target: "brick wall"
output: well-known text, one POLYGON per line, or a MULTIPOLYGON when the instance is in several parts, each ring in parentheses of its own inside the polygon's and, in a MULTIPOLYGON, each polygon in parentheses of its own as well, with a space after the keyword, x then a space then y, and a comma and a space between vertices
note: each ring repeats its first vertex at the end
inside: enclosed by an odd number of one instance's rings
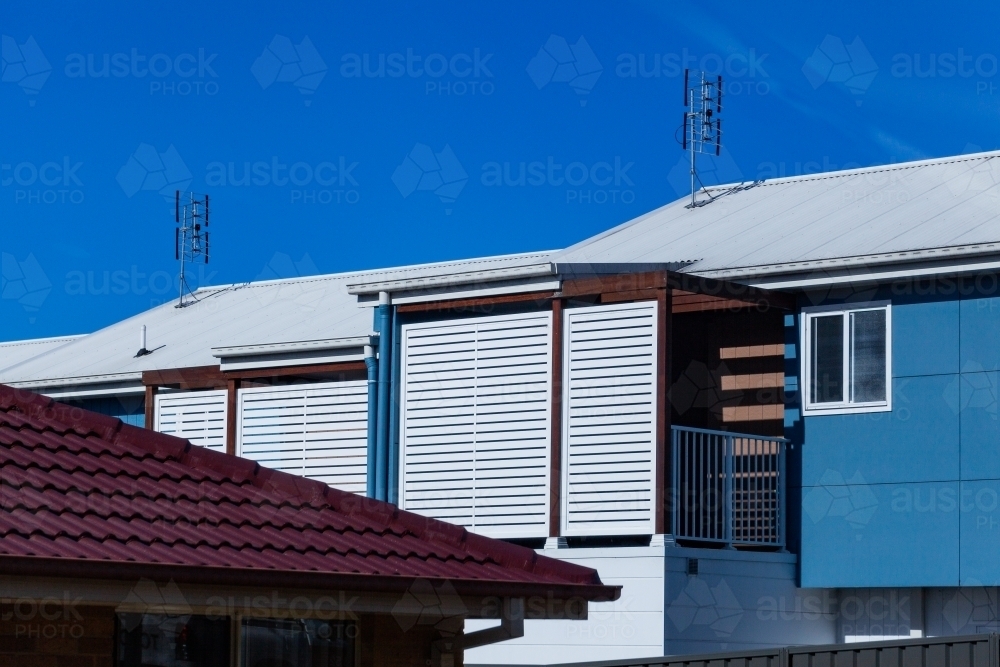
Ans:
POLYGON ((4 600, 0 605, 0 667, 112 667, 113 661, 114 614, 110 608, 77 606, 68 600, 4 600))

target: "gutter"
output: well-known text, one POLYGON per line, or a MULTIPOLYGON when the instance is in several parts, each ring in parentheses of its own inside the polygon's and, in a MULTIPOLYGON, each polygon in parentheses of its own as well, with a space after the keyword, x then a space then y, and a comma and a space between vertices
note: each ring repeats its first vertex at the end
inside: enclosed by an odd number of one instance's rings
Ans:
MULTIPOLYGON (((180 583, 202 584, 222 586, 244 586, 251 585, 271 587, 389 592, 407 593, 415 583, 436 582, 452 585, 459 595, 496 596, 499 590, 510 597, 551 596, 556 599, 598 601, 612 601, 620 596, 621 587, 605 585, 469 579, 443 577, 379 575, 237 567, 146 563, 75 558, 0 555, 0 569, 5 575, 102 579, 114 580, 148 578, 160 581, 172 579, 180 583)), ((580 605, 584 620, 586 616, 587 605, 580 605)))
POLYGON ((299 351, 314 351, 361 347, 371 344, 370 336, 327 339, 260 344, 215 347, 211 349, 212 356, 217 358, 264 354, 287 353, 299 351))
POLYGON ((550 262, 499 269, 490 269, 404 279, 348 284, 347 289, 348 293, 354 295, 369 295, 378 293, 419 289, 423 288, 458 285, 471 283, 490 282, 508 279, 556 275, 556 266, 550 262))
POLYGON ((34 380, 7 382, 3 382, 11 387, 25 389, 87 385, 113 383, 122 383, 138 381, 141 386, 142 376, 142 371, 137 372, 61 378, 42 380, 34 380))

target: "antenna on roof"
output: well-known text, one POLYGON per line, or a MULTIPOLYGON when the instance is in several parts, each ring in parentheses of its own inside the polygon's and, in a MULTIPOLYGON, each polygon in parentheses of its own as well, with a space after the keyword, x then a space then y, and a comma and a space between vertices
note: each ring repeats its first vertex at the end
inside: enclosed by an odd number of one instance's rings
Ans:
POLYGON ((194 299, 193 293, 186 284, 185 273, 186 263, 192 263, 202 256, 206 265, 209 261, 209 195, 200 196, 193 193, 182 193, 178 190, 175 194, 175 257, 180 262, 179 285, 179 301, 176 307, 180 308, 189 304, 185 302, 185 291, 194 299))
POLYGON ((683 129, 682 148, 690 153, 691 203, 686 208, 694 208, 701 205, 696 199, 698 179, 696 156, 700 153, 708 153, 717 156, 721 155, 721 119, 723 82, 720 74, 714 81, 702 72, 695 72, 685 69, 684 78, 684 104, 686 108, 683 117, 683 129))

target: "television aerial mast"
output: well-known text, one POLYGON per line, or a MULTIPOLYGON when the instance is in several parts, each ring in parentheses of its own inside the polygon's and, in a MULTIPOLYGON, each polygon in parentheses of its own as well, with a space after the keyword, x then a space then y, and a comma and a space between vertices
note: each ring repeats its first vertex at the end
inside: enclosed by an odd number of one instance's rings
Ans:
POLYGON ((207 194, 202 197, 193 193, 183 193, 178 190, 175 194, 175 259, 180 261, 179 284, 179 302, 175 307, 182 308, 196 300, 186 282, 185 269, 187 264, 192 264, 202 256, 206 265, 209 261, 209 198, 207 194), (185 302, 185 293, 191 298, 185 302))
POLYGON ((697 185, 701 183, 697 173, 697 157, 698 153, 720 155, 721 150, 721 119, 723 83, 721 75, 713 78, 700 71, 692 72, 685 68, 684 81, 684 103, 685 107, 682 146, 690 156, 691 202, 686 208, 695 208, 709 202, 713 198, 700 202, 696 201, 697 185))

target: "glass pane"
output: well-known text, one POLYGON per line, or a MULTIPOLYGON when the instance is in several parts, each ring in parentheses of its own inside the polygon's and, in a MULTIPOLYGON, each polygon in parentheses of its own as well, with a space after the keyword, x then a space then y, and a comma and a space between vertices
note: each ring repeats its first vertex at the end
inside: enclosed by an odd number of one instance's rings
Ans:
POLYGON ((119 613, 118 618, 117 666, 122 667, 213 667, 229 664, 230 644, 230 618, 210 618, 203 616, 187 615, 177 616, 157 614, 119 613))
POLYGON ((288 620, 248 619, 243 622, 242 639, 243 644, 242 667, 355 667, 355 639, 357 635, 357 627, 354 623, 305 619, 288 620))
POLYGON ((844 401, 843 334, 843 314, 811 317, 811 350, 812 354, 811 379, 811 403, 838 403, 844 401))
POLYGON ((886 401, 886 310, 881 309, 851 313, 851 392, 852 402, 858 403, 886 401))

